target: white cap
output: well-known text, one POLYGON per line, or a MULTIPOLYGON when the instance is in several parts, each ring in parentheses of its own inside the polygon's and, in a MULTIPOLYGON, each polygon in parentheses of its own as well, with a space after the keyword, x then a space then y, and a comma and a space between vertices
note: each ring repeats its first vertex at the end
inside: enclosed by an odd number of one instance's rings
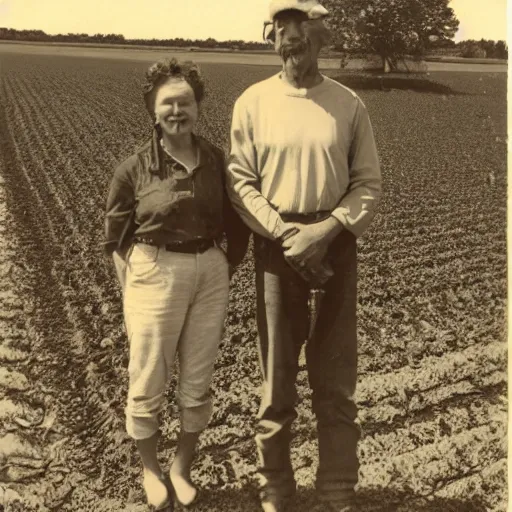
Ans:
POLYGON ((310 19, 317 19, 322 18, 328 15, 329 11, 316 0, 271 0, 269 8, 269 13, 270 21, 272 21, 276 15, 278 13, 285 10, 293 9, 301 11, 307 14, 310 19))

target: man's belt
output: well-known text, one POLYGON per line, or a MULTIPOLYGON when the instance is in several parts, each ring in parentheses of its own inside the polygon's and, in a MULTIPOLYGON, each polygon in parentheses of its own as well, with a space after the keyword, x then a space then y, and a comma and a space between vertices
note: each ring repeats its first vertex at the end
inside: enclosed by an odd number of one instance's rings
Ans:
POLYGON ((279 214, 282 220, 287 223, 299 223, 308 224, 312 223, 319 222, 326 219, 331 215, 331 211, 318 211, 320 212, 306 213, 285 213, 279 214))
POLYGON ((137 236, 133 238, 134 243, 140 243, 155 246, 163 247, 166 251, 173 252, 187 253, 191 254, 198 253, 203 253, 207 250, 215 245, 215 241, 212 239, 202 239, 179 242, 174 242, 165 244, 159 243, 147 237, 137 236))

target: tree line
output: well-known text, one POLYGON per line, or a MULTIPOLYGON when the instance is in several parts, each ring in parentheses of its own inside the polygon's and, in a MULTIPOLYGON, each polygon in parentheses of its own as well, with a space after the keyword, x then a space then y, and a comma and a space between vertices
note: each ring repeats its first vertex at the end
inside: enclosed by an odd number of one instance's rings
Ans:
POLYGON ((506 42, 502 40, 495 41, 491 40, 482 39, 480 40, 467 40, 462 42, 458 45, 461 51, 461 55, 464 57, 508 59, 508 50, 506 42))
POLYGON ((121 34, 97 34, 91 35, 84 33, 73 33, 50 35, 41 30, 19 30, 7 28, 0 28, 0 40, 28 41, 39 42, 93 43, 156 46, 187 48, 218 48, 248 50, 268 49, 268 44, 264 42, 250 42, 239 40, 218 41, 212 38, 202 40, 196 39, 173 38, 169 39, 127 39, 121 34))
MULTIPOLYGON (((50 35, 41 30, 19 30, 0 27, 0 40, 47 42, 98 43, 136 45, 161 46, 191 48, 215 48, 261 50, 269 49, 269 45, 264 42, 237 40, 218 41, 212 38, 204 40, 176 38, 170 39, 127 39, 121 34, 97 34, 91 35, 84 33, 73 33, 50 35)), ((465 40, 457 43, 449 39, 438 42, 429 40, 428 50, 434 51, 440 49, 455 50, 464 57, 480 57, 508 59, 508 49, 505 41, 501 40, 497 41, 484 39, 478 40, 465 40)), ((339 42, 331 47, 335 50, 344 51, 350 53, 357 53, 361 50, 355 44, 352 49, 339 42)))

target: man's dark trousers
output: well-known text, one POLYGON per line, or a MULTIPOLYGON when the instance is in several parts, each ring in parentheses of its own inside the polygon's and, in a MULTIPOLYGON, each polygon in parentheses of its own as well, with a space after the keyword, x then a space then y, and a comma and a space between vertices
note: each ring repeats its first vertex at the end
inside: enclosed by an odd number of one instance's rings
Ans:
MULTIPOLYGON (((357 409, 353 399, 357 380, 357 335, 356 316, 357 294, 357 262, 356 239, 349 231, 344 230, 330 245, 328 257, 335 273, 325 285, 325 293, 312 339, 306 344, 306 357, 309 383, 311 387, 313 410, 317 420, 319 451, 319 465, 316 477, 316 487, 321 500, 335 502, 342 501, 352 494, 358 479, 359 464, 357 454, 357 445, 362 431, 356 423, 357 409)), ((308 285, 285 261, 282 248, 277 243, 255 235, 255 258, 260 362, 263 375, 263 390, 256 441, 259 458, 259 472, 262 479, 262 498, 275 500, 294 497, 296 486, 290 458, 291 424, 297 416, 295 409, 297 395, 295 386, 298 370, 298 361, 302 346, 308 335, 308 285)))

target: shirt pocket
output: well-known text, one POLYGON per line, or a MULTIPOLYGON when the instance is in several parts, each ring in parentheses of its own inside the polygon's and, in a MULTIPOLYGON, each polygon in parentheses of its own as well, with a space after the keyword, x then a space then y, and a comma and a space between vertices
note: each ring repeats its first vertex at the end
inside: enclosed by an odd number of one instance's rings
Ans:
POLYGON ((149 276, 156 269, 158 261, 159 247, 150 245, 137 243, 133 246, 127 262, 129 271, 133 277, 141 278, 149 276))

